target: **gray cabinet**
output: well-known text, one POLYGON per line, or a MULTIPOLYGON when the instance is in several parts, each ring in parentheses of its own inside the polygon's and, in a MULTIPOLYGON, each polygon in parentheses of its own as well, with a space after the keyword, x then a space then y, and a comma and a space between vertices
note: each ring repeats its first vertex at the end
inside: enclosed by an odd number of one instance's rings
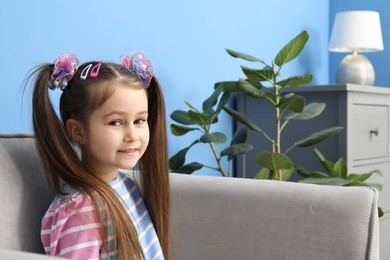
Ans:
MULTIPOLYGON (((390 88, 354 85, 354 84, 312 86, 293 89, 294 92, 304 97, 306 104, 313 102, 323 102, 327 104, 323 113, 314 119, 302 121, 291 121, 287 126, 282 134, 282 152, 294 142, 302 139, 310 134, 323 129, 335 126, 343 126, 344 130, 339 134, 315 146, 324 154, 327 159, 334 162, 341 157, 347 161, 349 172, 358 173, 366 172, 376 169, 380 169, 384 176, 376 176, 369 180, 384 184, 384 190, 380 192, 379 203, 383 210, 389 212, 380 220, 381 232, 381 259, 390 259, 390 249, 386 249, 385 241, 390 241, 390 139, 389 135, 390 127, 390 88)), ((275 121, 274 109, 265 101, 257 101, 242 95, 237 95, 237 110, 256 123, 268 133, 274 133, 275 121)), ((237 161, 236 166, 236 176, 241 177, 252 178, 261 168, 255 163, 255 154, 261 151, 272 149, 270 144, 261 134, 250 131, 248 142, 255 145, 255 149, 237 161)), ((299 166, 311 169, 324 170, 312 152, 313 147, 307 148, 296 148, 287 155, 299 166)))

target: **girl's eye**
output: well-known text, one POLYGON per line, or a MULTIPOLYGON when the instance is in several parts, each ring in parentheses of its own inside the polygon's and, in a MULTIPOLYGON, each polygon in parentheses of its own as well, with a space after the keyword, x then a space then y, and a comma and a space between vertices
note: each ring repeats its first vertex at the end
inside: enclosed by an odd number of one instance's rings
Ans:
POLYGON ((142 119, 139 119, 135 120, 134 124, 142 124, 147 120, 142 119))
POLYGON ((108 124, 114 126, 119 126, 123 124, 119 121, 117 120, 115 121, 113 121, 108 124))

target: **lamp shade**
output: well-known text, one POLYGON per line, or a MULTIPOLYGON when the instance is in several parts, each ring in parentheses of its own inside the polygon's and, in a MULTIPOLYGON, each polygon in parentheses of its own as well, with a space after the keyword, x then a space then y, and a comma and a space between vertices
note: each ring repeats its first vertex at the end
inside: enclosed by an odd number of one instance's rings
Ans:
POLYGON ((334 21, 331 38, 329 46, 329 50, 335 52, 372 52, 381 51, 384 49, 383 44, 379 13, 374 11, 349 11, 337 13, 334 21))

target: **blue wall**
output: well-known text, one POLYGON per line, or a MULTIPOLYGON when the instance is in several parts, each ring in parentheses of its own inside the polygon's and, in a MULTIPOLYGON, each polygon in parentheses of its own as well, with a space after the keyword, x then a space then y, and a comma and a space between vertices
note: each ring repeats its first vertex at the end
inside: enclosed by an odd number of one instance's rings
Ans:
MULTIPOLYGON (((388 44, 390 41, 390 31, 387 29, 390 28, 390 1, 376 0, 356 0, 352 1, 348 0, 330 0, 330 28, 332 28, 335 15, 338 12, 356 10, 370 10, 379 12, 380 16, 382 30, 382 34, 384 46, 384 52, 365 53, 361 53, 368 58, 373 65, 375 70, 375 79, 374 86, 390 87, 389 66, 390 68, 390 53, 388 44)), ((348 53, 330 53, 329 64, 330 82, 334 83, 337 68, 340 62, 348 53)))
MULTIPOLYGON (((329 0, 297 0, 293 1, 281 0, 270 1, 260 0, 249 0, 235 1, 231 0, 165 1, 140 1, 118 0, 109 1, 77 0, 58 1, 46 0, 25 1, 21 0, 2 1, 0 9, 0 56, 3 62, 0 63, 0 75, 2 82, 0 89, 0 132, 32 132, 30 114, 30 87, 26 90, 23 100, 21 91, 24 78, 32 67, 44 62, 52 62, 60 53, 77 53, 81 63, 91 59, 116 61, 120 55, 129 53, 134 50, 144 50, 154 62, 155 73, 163 85, 166 97, 168 115, 176 109, 186 109, 185 100, 200 108, 202 100, 210 95, 215 81, 235 80, 243 76, 239 68, 242 62, 232 58, 225 52, 225 47, 251 54, 269 62, 281 47, 303 30, 309 31, 310 39, 300 58, 285 67, 284 74, 286 76, 310 72, 314 74, 313 84, 325 84, 329 82, 329 55, 327 50, 329 34, 329 0)), ((169 136, 171 155, 191 142, 192 138, 169 136)), ((231 134, 231 120, 225 115, 216 130, 231 134)), ((213 162, 210 158, 211 154, 199 159, 200 150, 195 152, 189 159, 213 162)), ((59 90, 53 93, 53 103, 58 104, 59 90)))

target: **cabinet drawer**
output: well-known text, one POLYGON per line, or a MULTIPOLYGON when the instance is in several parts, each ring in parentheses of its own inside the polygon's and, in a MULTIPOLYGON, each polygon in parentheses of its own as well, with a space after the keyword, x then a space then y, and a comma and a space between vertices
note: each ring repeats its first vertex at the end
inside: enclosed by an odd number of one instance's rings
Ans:
POLYGON ((350 144, 352 160, 355 165, 361 165, 380 162, 389 160, 389 104, 369 104, 355 103, 351 106, 352 110, 353 120, 350 121, 350 126, 349 133, 351 138, 349 139, 352 143, 350 144))

